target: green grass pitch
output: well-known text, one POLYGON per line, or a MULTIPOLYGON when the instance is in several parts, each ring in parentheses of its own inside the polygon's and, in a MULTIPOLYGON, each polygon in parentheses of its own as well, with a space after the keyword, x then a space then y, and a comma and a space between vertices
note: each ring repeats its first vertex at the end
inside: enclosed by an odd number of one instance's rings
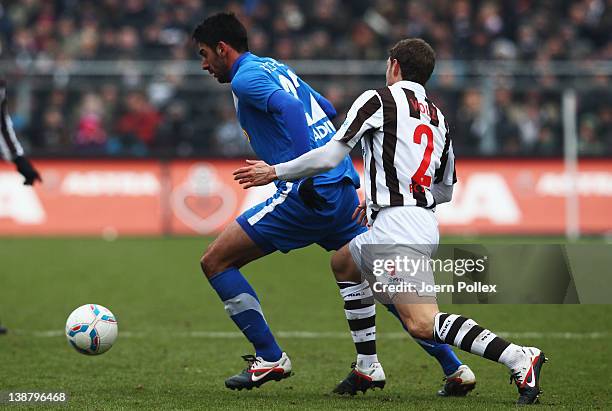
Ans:
MULTIPOLYGON (((234 324, 228 319, 217 297, 200 273, 198 260, 209 239, 193 238, 152 239, 126 238, 111 242, 95 239, 23 239, 1 238, 0 243, 0 318, 11 331, 0 339, 0 391, 64 391, 71 395, 67 407, 77 409, 340 409, 352 410, 515 409, 516 388, 508 384, 508 371, 502 366, 459 351, 460 358, 470 365, 478 377, 477 389, 466 398, 446 399, 434 396, 443 379, 438 364, 409 338, 400 336, 401 326, 380 306, 378 312, 379 356, 387 374, 386 389, 343 399, 330 395, 331 388, 348 372, 355 355, 336 286, 328 267, 329 255, 315 246, 285 255, 275 253, 242 269, 261 297, 266 316, 281 345, 292 357, 295 373, 292 378, 251 391, 233 392, 224 388, 223 379, 243 368, 241 356, 252 351, 245 339, 236 338, 234 324), (119 338, 110 352, 98 357, 81 356, 69 347, 63 335, 64 322, 71 310, 87 302, 108 306, 119 319, 119 338)), ((557 306, 484 306, 466 305, 443 308, 471 316, 491 330, 524 334, 516 343, 541 347, 550 359, 543 371, 541 409, 611 409, 612 306, 601 305, 557 306)), ((0 404, 9 409, 19 406, 0 404)))

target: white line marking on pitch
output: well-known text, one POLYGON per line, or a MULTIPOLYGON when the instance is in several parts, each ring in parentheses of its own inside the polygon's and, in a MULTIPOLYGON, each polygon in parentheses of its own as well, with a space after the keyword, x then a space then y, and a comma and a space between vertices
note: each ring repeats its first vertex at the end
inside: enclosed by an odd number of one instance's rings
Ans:
MULTIPOLYGON (((572 340, 599 339, 608 338, 611 334, 607 332, 587 332, 583 333, 575 332, 498 332, 497 335, 504 338, 521 339, 555 339, 572 340)), ((327 332, 305 331, 278 331, 274 333, 278 338, 297 339, 345 339, 349 337, 349 332, 327 332)), ((174 338, 230 339, 240 338, 244 338, 243 334, 239 332, 229 331, 186 331, 173 332, 168 330, 174 338)), ((14 329, 9 331, 16 336, 30 336, 40 338, 54 338, 64 335, 64 331, 58 330, 36 331, 14 329)), ((121 331, 119 333, 120 338, 141 338, 153 336, 155 332, 121 331)), ((378 339, 401 339, 410 337, 404 332, 392 332, 386 333, 380 332, 376 334, 378 339)))

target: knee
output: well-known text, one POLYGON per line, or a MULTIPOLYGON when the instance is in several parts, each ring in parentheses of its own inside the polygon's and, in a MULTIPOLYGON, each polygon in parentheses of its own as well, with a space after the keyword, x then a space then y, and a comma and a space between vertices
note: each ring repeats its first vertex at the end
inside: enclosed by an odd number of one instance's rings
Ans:
POLYGON ((228 268, 223 261, 215 251, 215 247, 210 245, 206 251, 200 259, 200 265, 203 272, 207 278, 210 278, 216 274, 223 271, 228 268))
POLYGON ((427 339, 433 339, 433 321, 427 318, 411 318, 402 318, 402 320, 406 326, 409 332, 414 338, 427 339))
POLYGON ((357 282, 361 281, 361 276, 359 271, 353 262, 351 257, 349 253, 336 252, 331 259, 331 268, 337 281, 352 281, 357 282))

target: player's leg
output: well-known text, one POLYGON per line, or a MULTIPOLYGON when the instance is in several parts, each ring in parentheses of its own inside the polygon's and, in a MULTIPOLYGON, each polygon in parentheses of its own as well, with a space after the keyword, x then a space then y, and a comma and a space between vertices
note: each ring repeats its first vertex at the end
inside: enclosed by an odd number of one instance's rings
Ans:
POLYGON ((0 335, 6 334, 8 330, 5 327, 4 328, 0 322, 0 335))
MULTIPOLYGON (((351 373, 335 388, 334 392, 342 394, 354 394, 360 390, 364 392, 369 388, 376 387, 385 387, 385 375, 376 355, 375 338, 376 334, 375 321, 375 307, 371 290, 367 281, 362 278, 361 272, 354 260, 359 251, 360 245, 371 241, 366 233, 357 237, 349 245, 342 248, 332 257, 332 268, 341 289, 341 294, 345 300, 345 311, 357 353, 357 360, 351 373), (368 297, 368 304, 363 304, 364 296, 368 297), (350 288, 342 288, 342 284, 350 284, 350 288), (367 293, 363 288, 367 286, 367 293), (345 290, 352 290, 346 294, 345 290)), ((441 396, 464 396, 474 388, 476 382, 474 374, 468 366, 460 363, 458 367, 445 374, 446 383, 437 393, 441 396)), ((453 355, 447 361, 458 361, 448 345, 429 338, 412 337, 421 345, 428 344, 430 350, 439 350, 434 357, 438 359, 449 352, 453 355)), ((393 304, 387 304, 397 315, 405 330, 410 332, 393 304)), ((439 360, 442 366, 445 363, 439 360)))
POLYGON ((453 345, 465 351, 505 365, 510 369, 512 378, 515 382, 519 390, 518 404, 530 404, 535 402, 540 394, 539 383, 539 377, 541 368, 546 359, 543 352, 534 347, 524 347, 509 342, 477 324, 474 320, 458 315, 439 312, 437 304, 433 303, 395 304, 396 308, 403 321, 412 335, 418 338, 431 339, 453 345))
MULTIPOLYGON (((348 376, 337 385, 333 392, 339 394, 347 394, 354 395, 359 391, 364 392, 372 388, 384 388, 386 378, 382 367, 378 360, 376 348, 375 301, 368 282, 362 278, 360 270, 354 262, 347 244, 332 256, 331 265, 344 302, 344 309, 357 354, 357 358, 348 376)), ((367 232, 361 235, 367 236, 367 232)))
MULTIPOLYGON (((424 350, 438 361, 445 375, 447 376, 455 373, 462 364, 463 363, 459 360, 450 346, 446 344, 442 344, 430 339, 429 340, 412 337, 424 350)), ((397 318, 406 332, 409 331, 402 321, 397 310, 393 304, 385 304, 385 306, 389 312, 397 318)))
POLYGON ((317 228, 317 214, 303 204, 295 184, 286 183, 281 185, 276 193, 265 201, 247 210, 237 218, 235 223, 229 226, 210 247, 202 262, 205 273, 212 275, 211 282, 217 291, 226 287, 232 290, 231 295, 222 295, 227 310, 245 334, 251 334, 250 339, 261 345, 256 347, 257 357, 246 357, 251 363, 245 372, 229 379, 225 384, 231 388, 245 388, 256 387, 271 379, 284 378, 290 374, 291 363, 286 355, 280 351, 266 324, 257 298, 251 288, 238 270, 244 264, 274 251, 288 252, 314 243, 320 234, 317 228), (258 323, 258 328, 252 330, 251 321, 258 323), (220 276, 220 282, 215 280, 220 276))
MULTIPOLYGON (((363 279, 360 272, 353 273, 347 265, 343 263, 347 256, 339 255, 332 257, 332 268, 344 302, 347 319, 355 345, 357 354, 356 366, 360 369, 366 369, 373 363, 377 363, 375 332, 368 332, 369 327, 375 331, 375 307, 374 303, 355 309, 358 299, 355 292, 364 293, 369 292, 368 298, 371 294, 367 280, 363 279), (364 338, 363 333, 368 333, 364 338)), ((428 354, 433 356, 440 363, 447 382, 437 393, 442 396, 462 396, 474 388, 475 378, 471 370, 458 359, 450 346, 431 340, 424 340, 414 339, 428 354), (466 384, 456 384, 461 375, 466 384)), ((358 196, 353 186, 349 184, 342 184, 330 202, 338 207, 335 215, 336 227, 332 230, 333 234, 320 243, 325 249, 338 249, 359 235, 369 231, 358 223, 352 218, 352 213, 359 203, 358 196)), ((402 326, 406 329, 392 304, 386 304, 387 308, 399 321, 402 326)))
MULTIPOLYGON (((443 387, 438 390, 437 394, 444 397, 449 396, 464 396, 474 389, 476 384, 475 375, 469 367, 461 362, 452 349, 448 344, 440 343, 432 339, 423 339, 413 337, 414 341, 418 343, 426 352, 438 361, 443 371, 445 383, 443 387)), ((396 308, 393 304, 385 304, 386 309, 397 318, 403 326, 404 330, 410 334, 408 329, 402 320, 396 308)))
POLYGON ((232 221, 208 248, 201 260, 201 267, 208 280, 223 302, 226 311, 237 326, 253 345, 256 352, 255 356, 247 356, 243 357, 250 363, 246 371, 226 380, 226 387, 233 389, 237 389, 257 387, 267 381, 272 380, 279 380, 290 375, 291 367, 290 361, 278 345, 265 319, 259 299, 254 290, 238 268, 267 254, 270 250, 262 250, 244 231, 238 223, 232 221))
POLYGON ((361 273, 353 261, 347 245, 350 241, 360 236, 368 236, 368 230, 352 219, 352 215, 359 202, 355 187, 349 182, 338 182, 338 183, 316 188, 322 194, 330 205, 329 209, 320 211, 320 221, 324 223, 326 235, 319 239, 317 243, 328 251, 337 250, 331 258, 331 267, 344 304, 344 311, 355 346, 357 357, 348 376, 334 389, 334 393, 355 395, 358 390, 364 392, 370 388, 378 387, 382 388, 385 383, 385 374, 377 358, 376 349, 375 302, 368 281, 361 278, 361 273))

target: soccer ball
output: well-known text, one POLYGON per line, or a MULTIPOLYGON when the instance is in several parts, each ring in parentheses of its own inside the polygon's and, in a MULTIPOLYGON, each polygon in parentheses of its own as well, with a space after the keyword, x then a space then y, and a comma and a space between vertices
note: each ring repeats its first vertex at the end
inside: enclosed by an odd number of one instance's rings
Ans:
POLYGON ((68 317, 65 330, 68 341, 72 347, 80 353, 87 355, 96 355, 101 354, 109 350, 112 346, 117 338, 118 330, 117 321, 111 311, 100 305, 92 304, 88 304, 77 308, 68 317))

